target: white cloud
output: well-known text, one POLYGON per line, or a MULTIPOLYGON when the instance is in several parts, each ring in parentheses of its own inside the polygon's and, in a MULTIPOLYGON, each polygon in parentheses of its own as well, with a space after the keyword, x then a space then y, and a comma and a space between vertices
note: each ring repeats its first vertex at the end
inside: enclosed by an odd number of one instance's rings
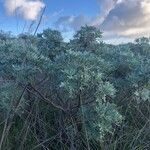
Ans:
POLYGON ((60 17, 54 24, 55 26, 56 27, 62 30, 63 31, 67 31, 71 29, 76 30, 77 30, 83 25, 88 24, 88 20, 84 15, 80 15, 76 16, 73 15, 69 16, 64 16, 60 17))
POLYGON ((119 0, 98 0, 98 2, 100 9, 100 13, 94 18, 90 21, 89 25, 96 26, 102 24, 100 23, 104 23, 103 22, 108 15, 113 8, 114 10, 114 8, 118 2, 122 2, 119 0))
POLYGON ((121 37, 132 38, 134 38, 142 36, 150 36, 150 0, 127 0, 117 5, 106 18, 105 20, 100 26, 107 34, 107 36, 105 37, 109 38, 109 35, 116 34, 121 37))
POLYGON ((42 9, 43 7, 44 9, 45 4, 39 0, 5 0, 4 5, 6 10, 9 15, 14 15, 16 13, 23 17, 24 19, 29 20, 36 20, 39 14, 42 9))
POLYGON ((63 12, 64 10, 62 8, 61 10, 53 12, 51 15, 51 17, 55 17, 60 16, 63 12))
POLYGON ((114 39, 116 40, 119 39, 127 39, 123 41, 125 41, 129 40, 143 36, 150 36, 150 0, 97 0, 100 9, 96 16, 92 18, 83 15, 75 16, 67 16, 61 17, 56 21, 57 26, 65 27, 73 28, 71 29, 77 30, 82 26, 86 24, 98 27, 102 30, 104 34, 103 35, 105 40, 109 40, 110 41, 114 39))

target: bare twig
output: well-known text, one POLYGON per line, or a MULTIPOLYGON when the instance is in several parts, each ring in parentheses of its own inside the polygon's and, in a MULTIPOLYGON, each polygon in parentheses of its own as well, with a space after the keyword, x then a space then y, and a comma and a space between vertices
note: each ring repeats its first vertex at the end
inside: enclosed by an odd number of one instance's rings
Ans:
POLYGON ((35 36, 37 32, 43 18, 44 12, 45 14, 46 7, 47 6, 45 6, 41 14, 39 21, 35 30, 34 35, 35 36))

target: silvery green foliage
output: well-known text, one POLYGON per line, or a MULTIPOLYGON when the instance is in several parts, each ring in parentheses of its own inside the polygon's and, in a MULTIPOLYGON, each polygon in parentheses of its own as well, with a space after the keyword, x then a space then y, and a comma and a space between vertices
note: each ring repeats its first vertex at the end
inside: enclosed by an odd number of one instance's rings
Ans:
MULTIPOLYGON (((42 75, 44 74, 53 75, 53 85, 49 81, 46 86, 50 87, 58 91, 60 95, 64 102, 68 102, 72 106, 78 104, 78 98, 81 96, 82 103, 87 103, 93 101, 92 105, 88 105, 84 107, 85 116, 89 115, 89 118, 85 117, 86 121, 86 126, 89 135, 98 128, 98 134, 95 139, 98 139, 103 136, 107 132, 112 132, 112 124, 118 124, 119 121, 121 121, 121 116, 113 104, 107 102, 107 97, 114 97, 116 91, 112 84, 107 81, 103 80, 107 72, 109 72, 111 65, 103 59, 99 57, 93 53, 85 51, 84 52, 71 50, 56 55, 52 62, 50 58, 39 51, 36 46, 28 41, 21 38, 15 38, 13 39, 9 39, 0 43, 0 51, 1 77, 3 82, 3 86, 1 90, 1 109, 7 109, 10 105, 15 94, 15 99, 17 100, 22 91, 23 87, 28 83, 35 84, 38 80, 37 76, 40 74, 42 75), (90 122, 91 129, 88 127, 89 125, 88 119, 92 119, 96 120, 90 122), (105 113, 107 108, 112 113, 105 113), (97 116, 91 116, 93 115, 93 111, 96 112, 97 116), (92 110, 86 113, 88 109, 92 110), (108 125, 106 126, 103 125, 108 123, 108 125)), ((49 93, 49 90, 45 88, 45 93, 49 93)), ((79 117, 81 114, 79 112, 79 117)), ((81 109, 81 106, 78 108, 81 109)))
POLYGON ((24 40, 15 38, 11 38, 10 40, 9 37, 6 41, 2 40, 0 42, 0 79, 1 87, 0 94, 1 100, 0 105, 1 109, 5 110, 6 111, 8 110, 13 100, 15 104, 20 96, 23 89, 28 83, 32 83, 33 84, 35 83, 37 79, 36 78, 37 74, 40 74, 45 71, 48 70, 47 67, 50 66, 51 62, 50 60, 39 53, 34 45, 28 43, 28 46, 27 44, 24 40))
POLYGON ((124 87, 129 88, 133 87, 134 89, 134 85, 138 84, 138 82, 142 82, 142 80, 146 82, 148 81, 146 81, 150 76, 150 71, 149 73, 150 67, 150 54, 149 52, 150 46, 148 43, 132 44, 128 44, 113 46, 115 45, 109 45, 109 46, 105 44, 102 45, 98 48, 97 49, 96 53, 106 60, 111 63, 112 67, 111 65, 112 70, 110 73, 109 77, 112 82, 114 83, 115 87, 122 89, 124 87))
MULTIPOLYGON (((19 96, 20 96, 24 86, 29 83, 35 85, 46 76, 48 79, 43 85, 37 86, 39 90, 51 100, 51 97, 54 97, 54 103, 59 104, 61 103, 55 94, 51 95, 51 91, 57 91, 57 93, 61 98, 65 107, 71 107, 78 106, 78 112, 75 115, 78 121, 82 121, 83 117, 87 134, 90 139, 102 140, 106 133, 113 133, 114 129, 113 126, 119 126, 123 119, 122 115, 119 112, 117 106, 119 100, 122 101, 129 95, 131 99, 133 99, 139 102, 149 102, 150 94, 149 89, 150 65, 149 44, 141 41, 136 44, 128 44, 115 46, 97 42, 97 38, 101 38, 101 32, 97 32, 96 28, 90 27, 83 27, 75 36, 74 40, 67 44, 70 46, 64 47, 60 33, 56 31, 48 30, 31 39, 28 36, 16 38, 12 37, 8 37, 8 35, 0 35, 0 95, 1 99, 0 104, 0 111, 6 112, 10 108, 11 100, 18 100, 19 96), (83 105, 78 105, 80 101, 83 105)), ((68 130, 68 136, 75 139, 76 135, 72 137, 73 133, 77 134, 77 131, 70 120, 65 122, 65 126, 68 130)), ((24 97, 22 99, 22 106, 27 99, 24 97)), ((120 105, 124 107, 124 103, 120 105)), ((133 111, 131 107, 129 111, 133 111)), ((128 98, 126 102, 128 105, 128 98)), ((56 121, 59 118, 55 118, 56 121)))
POLYGON ((10 106, 10 102, 11 100, 9 99, 13 99, 13 94, 12 94, 14 90, 12 89, 14 89, 11 83, 7 82, 9 83, 1 83, 0 90, 0 95, 1 99, 0 104, 0 111, 7 112, 8 111, 10 106))
POLYGON ((139 88, 135 91, 134 96, 134 97, 138 103, 140 103, 144 101, 145 103, 146 101, 150 102, 150 82, 149 80, 147 86, 143 87, 144 88, 139 88))
POLYGON ((86 126, 88 133, 88 135, 90 139, 103 140, 104 137, 106 133, 108 133, 113 134, 115 130, 114 129, 113 127, 115 126, 119 126, 121 123, 123 119, 122 115, 119 113, 115 104, 107 103, 109 102, 103 103, 100 101, 102 100, 97 100, 95 104, 90 107, 85 107, 83 108, 85 116, 86 122, 86 126))
POLYGON ((81 47, 87 48, 87 47, 97 43, 100 39, 102 36, 102 32, 100 32, 100 30, 92 26, 85 26, 81 27, 81 29, 74 35, 74 39, 80 46, 81 47))
POLYGON ((103 82, 102 79, 102 74, 108 71, 109 69, 109 63, 107 63, 102 59, 91 53, 87 52, 82 52, 78 51, 78 52, 69 50, 67 53, 63 54, 56 58, 55 62, 57 70, 59 74, 58 79, 59 77, 60 83, 59 88, 62 89, 66 90, 66 93, 70 93, 70 97, 74 97, 79 90, 84 90, 92 88, 94 88, 98 83, 103 82))
POLYGON ((98 29, 94 27, 90 26, 82 26, 84 27, 80 27, 82 28, 78 31, 77 32, 74 36, 74 39, 70 41, 69 46, 70 47, 76 51, 88 51, 95 52, 97 48, 97 47, 101 42, 102 32, 98 29))
POLYGON ((25 41, 17 39, 12 39, 14 40, 9 40, 5 42, 0 44, 0 59, 2 71, 2 78, 7 77, 14 80, 18 80, 18 82, 25 82, 30 81, 32 82, 35 75, 37 73, 43 71, 40 69, 46 65, 48 58, 45 57, 38 52, 36 47, 34 45, 25 43, 25 41))
POLYGON ((64 46, 63 39, 60 32, 56 30, 47 29, 45 30, 41 33, 37 35, 37 46, 39 51, 45 56, 51 59, 52 60, 64 50, 64 46))
POLYGON ((84 110, 79 112, 79 116, 83 115, 84 112, 85 120, 85 127, 87 130, 89 138, 94 138, 97 140, 101 140, 107 132, 113 132, 113 124, 119 125, 123 119, 121 115, 118 111, 116 106, 113 103, 113 99, 111 102, 107 102, 108 97, 112 99, 115 95, 116 91, 114 87, 111 83, 107 81, 103 81, 103 79, 110 67, 110 64, 106 62, 101 58, 92 53, 88 52, 72 51, 71 50, 66 53, 56 58, 55 62, 58 73, 59 74, 58 79, 60 81, 57 88, 61 91, 63 100, 71 102, 76 104, 79 97, 82 102, 88 104, 79 108, 84 110), (91 105, 90 101, 93 101, 91 105))

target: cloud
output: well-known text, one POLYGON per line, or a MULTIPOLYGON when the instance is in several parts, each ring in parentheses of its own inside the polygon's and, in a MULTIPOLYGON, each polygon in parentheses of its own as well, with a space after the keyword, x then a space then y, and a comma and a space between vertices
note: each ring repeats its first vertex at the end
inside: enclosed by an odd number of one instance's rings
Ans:
POLYGON ((61 10, 53 12, 51 15, 51 17, 55 17, 60 16, 63 12, 64 10, 62 8, 61 10))
POLYGON ((71 28, 75 30, 77 30, 82 26, 86 24, 98 27, 103 31, 104 35, 104 39, 109 40, 116 38, 114 39, 132 39, 143 36, 150 36, 150 0, 97 0, 98 2, 99 7, 99 11, 95 17, 91 18, 87 16, 82 15, 76 16, 65 16, 58 19, 56 23, 57 27, 60 26, 64 27, 63 26, 71 28))
POLYGON ((75 31, 79 29, 82 25, 88 24, 88 20, 84 15, 80 15, 76 16, 72 15, 73 16, 64 16, 59 18, 54 24, 55 27, 61 29, 63 31, 67 31, 71 29, 75 30, 75 31))
POLYGON ((63 27, 67 28, 67 27, 71 28, 75 30, 77 30, 82 26, 86 24, 88 25, 95 26, 99 26, 102 22, 103 24, 103 22, 108 15, 110 11, 114 8, 116 4, 119 4, 117 3, 123 0, 97 0, 98 2, 98 6, 99 4, 100 11, 97 16, 96 16, 92 18, 89 17, 84 15, 72 16, 74 15, 68 16, 63 16, 58 19, 55 23, 54 25, 57 27, 63 27))
POLYGON ((100 13, 95 17, 91 20, 90 20, 89 24, 93 26, 97 26, 101 24, 102 22, 103 24, 103 22, 108 15, 112 9, 114 9, 116 5, 120 2, 122 1, 119 0, 98 0, 99 7, 100 9, 100 13))
POLYGON ((16 13, 23 17, 24 19, 29 20, 36 20, 39 14, 42 9, 43 7, 44 9, 45 4, 39 0, 5 0, 4 5, 6 10, 9 15, 14 15, 16 13))
POLYGON ((149 36, 150 34, 150 1, 148 0, 126 0, 116 6, 106 18, 105 21, 99 26, 106 32, 108 39, 110 35, 114 35, 115 34, 119 36, 130 38, 133 38, 143 36, 149 36))

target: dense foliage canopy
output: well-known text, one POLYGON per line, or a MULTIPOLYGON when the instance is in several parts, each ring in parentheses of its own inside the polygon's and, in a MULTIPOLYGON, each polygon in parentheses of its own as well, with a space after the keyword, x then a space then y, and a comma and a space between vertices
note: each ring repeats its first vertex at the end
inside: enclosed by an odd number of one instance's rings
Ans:
POLYGON ((37 149, 49 150, 47 149, 78 150, 82 149, 95 150, 99 149, 106 150, 129 150, 133 149, 142 150, 150 148, 150 55, 150 39, 146 38, 142 38, 136 39, 134 43, 115 45, 106 44, 101 41, 102 33, 94 27, 84 26, 74 35, 74 39, 67 43, 64 42, 60 32, 55 30, 47 29, 35 36, 24 34, 15 37, 9 33, 5 33, 1 31, 0 36, 0 124, 0 150, 25 150, 37 149))

